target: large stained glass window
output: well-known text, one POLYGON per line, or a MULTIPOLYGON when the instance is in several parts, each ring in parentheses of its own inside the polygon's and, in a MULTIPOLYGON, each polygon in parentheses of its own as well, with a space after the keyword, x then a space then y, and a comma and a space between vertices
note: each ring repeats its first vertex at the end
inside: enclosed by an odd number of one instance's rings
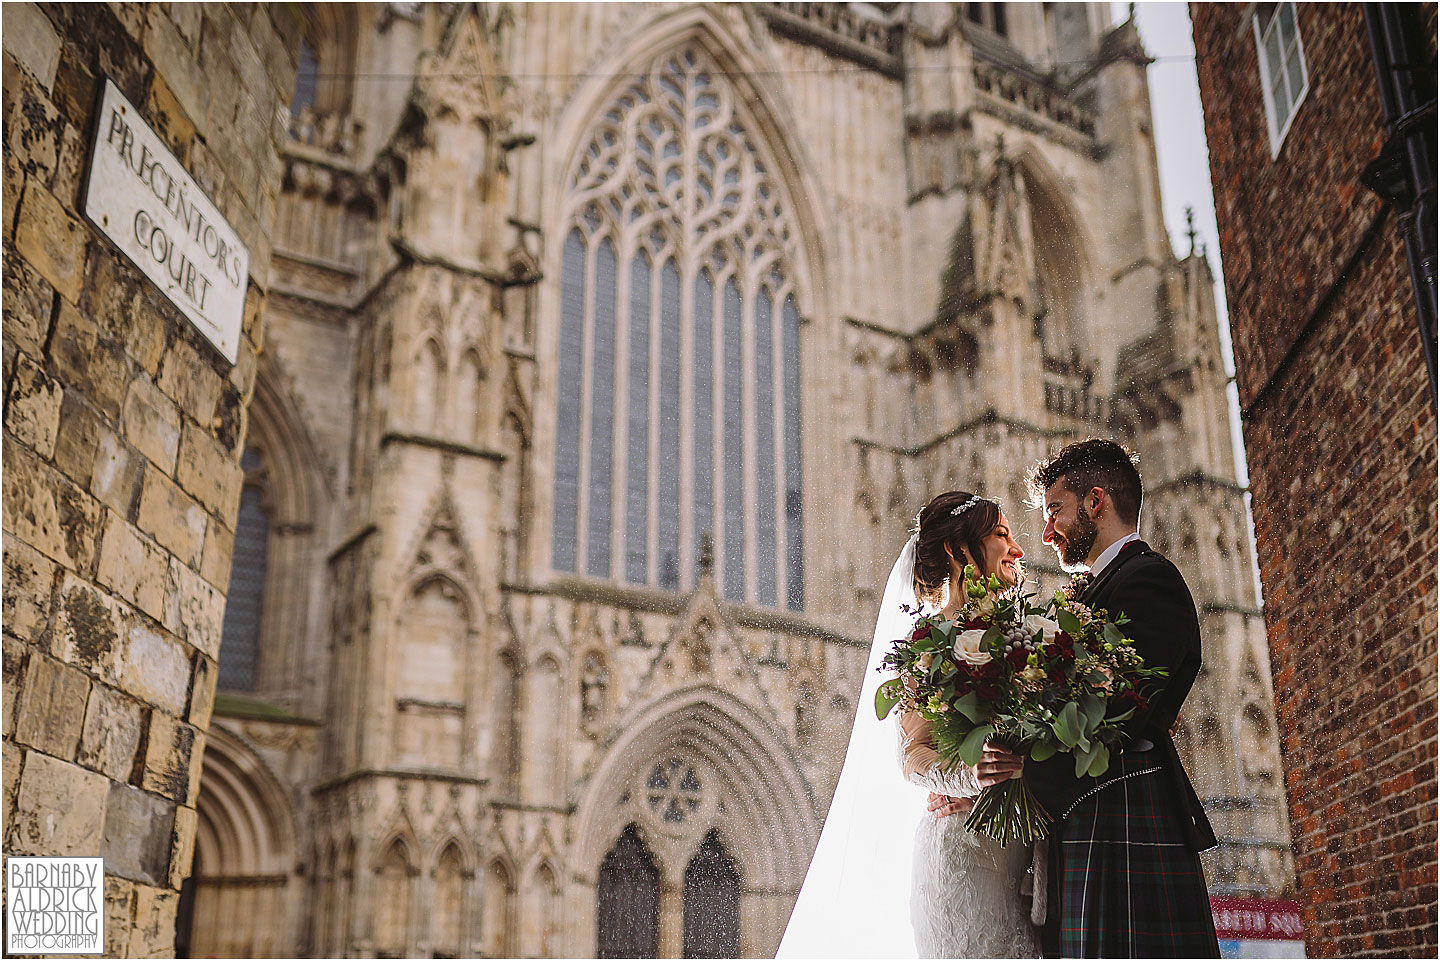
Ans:
POLYGON ((804 607, 799 293, 795 279, 798 248, 783 190, 734 90, 697 45, 655 59, 648 71, 621 91, 600 119, 571 175, 558 299, 557 388, 552 565, 555 570, 670 590, 688 590, 708 574, 729 601, 798 610, 804 607))

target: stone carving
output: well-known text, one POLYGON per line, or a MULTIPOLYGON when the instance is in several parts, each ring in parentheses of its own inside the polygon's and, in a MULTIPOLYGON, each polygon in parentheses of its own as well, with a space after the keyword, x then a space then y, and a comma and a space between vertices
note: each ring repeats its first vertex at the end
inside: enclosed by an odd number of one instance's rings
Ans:
POLYGON ((582 721, 588 726, 592 726, 600 720, 605 707, 605 701, 609 683, 609 672, 602 655, 597 652, 591 652, 586 655, 581 676, 581 705, 582 721))

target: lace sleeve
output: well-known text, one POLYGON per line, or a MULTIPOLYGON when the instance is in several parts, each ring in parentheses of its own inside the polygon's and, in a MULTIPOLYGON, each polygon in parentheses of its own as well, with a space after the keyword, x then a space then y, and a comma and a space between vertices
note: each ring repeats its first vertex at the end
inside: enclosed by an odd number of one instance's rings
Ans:
POLYGON ((904 712, 898 718, 899 752, 902 771, 908 781, 937 793, 953 797, 973 797, 979 794, 981 789, 973 769, 962 764, 950 769, 942 768, 933 745, 932 724, 917 712, 904 712))

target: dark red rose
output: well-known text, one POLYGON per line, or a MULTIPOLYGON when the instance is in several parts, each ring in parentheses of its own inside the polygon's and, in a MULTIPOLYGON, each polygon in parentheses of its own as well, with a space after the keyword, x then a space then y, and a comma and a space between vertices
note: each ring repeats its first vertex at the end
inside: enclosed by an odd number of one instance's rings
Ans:
POLYGON ((923 623, 914 630, 911 636, 911 641, 918 641, 928 636, 931 626, 927 623, 923 623))
POLYGON ((1074 644, 1074 640, 1066 631, 1058 631, 1055 636, 1053 644, 1059 649, 1073 651, 1074 644))
POLYGON ((976 618, 965 622, 962 626, 962 630, 981 630, 988 629, 990 623, 982 619, 976 618))
POLYGON ((958 695, 963 696, 971 691, 975 689, 975 682, 967 675, 961 675, 956 678, 955 685, 958 695))
POLYGON ((1056 666, 1049 671, 1048 678, 1051 685, 1056 686, 1063 686, 1067 681, 1066 671, 1061 667, 1056 666))
POLYGON ((1117 696, 1116 700, 1124 709, 1132 706, 1138 711, 1145 711, 1148 707, 1148 702, 1146 698, 1133 689, 1127 689, 1117 696))
POLYGON ((1026 665, 1029 653, 1025 648, 1018 648, 1011 651, 1006 655, 1006 659, 1013 670, 1022 670, 1026 665))
POLYGON ((988 679, 994 679, 999 677, 1002 672, 1001 663, 997 660, 993 658, 984 664, 977 672, 980 677, 988 679))
POLYGON ((1001 687, 997 684, 991 681, 986 681, 979 684, 976 690, 978 695, 982 700, 989 701, 999 700, 1001 691, 1001 687))

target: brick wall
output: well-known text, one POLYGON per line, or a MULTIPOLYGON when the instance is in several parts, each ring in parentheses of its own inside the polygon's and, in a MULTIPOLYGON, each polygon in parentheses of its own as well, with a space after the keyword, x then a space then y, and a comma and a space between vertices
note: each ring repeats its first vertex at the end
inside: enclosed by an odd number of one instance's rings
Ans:
POLYGON ((157 956, 172 952, 177 889, 190 868, 200 762, 210 711, 241 478, 238 460, 261 335, 282 116, 293 85, 299 33, 291 5, 43 4, 7 4, 4 17, 4 220, 3 763, 6 854, 101 855, 106 859, 107 955, 157 956), (98 94, 106 76, 141 110, 251 249, 251 278, 238 364, 232 367, 80 213, 98 94))
POLYGON ((1277 158, 1271 159, 1253 33, 1243 5, 1191 4, 1253 497, 1254 516, 1307 949, 1310 956, 1433 956, 1436 949, 1436 428, 1405 254, 1394 219, 1358 179, 1385 139, 1382 115, 1363 17, 1358 5, 1299 4, 1299 26, 1311 84, 1277 158))

